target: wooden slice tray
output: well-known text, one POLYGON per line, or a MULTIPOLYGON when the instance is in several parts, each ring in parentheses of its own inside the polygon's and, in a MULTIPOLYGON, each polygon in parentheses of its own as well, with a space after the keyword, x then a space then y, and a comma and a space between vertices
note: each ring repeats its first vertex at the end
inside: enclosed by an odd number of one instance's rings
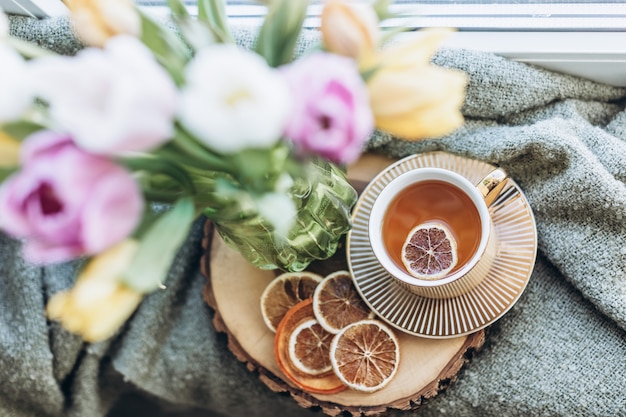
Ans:
MULTIPOLYGON (((401 362, 396 376, 383 390, 369 394, 348 390, 332 395, 320 395, 307 393, 293 386, 281 372, 275 360, 273 351, 274 333, 268 330, 263 321, 260 310, 260 297, 267 284, 276 276, 275 272, 259 270, 246 262, 238 253, 226 246, 211 225, 206 223, 204 245, 205 252, 200 265, 207 280, 203 296, 208 305, 215 310, 214 323, 216 330, 227 334, 229 348, 238 360, 246 363, 249 370, 258 373, 260 380, 274 392, 288 392, 303 407, 319 406, 327 415, 336 416, 346 411, 354 416, 379 414, 389 409, 409 410, 418 408, 425 399, 432 398, 454 381, 460 369, 470 358, 472 353, 483 345, 485 336, 484 330, 462 337, 447 339, 425 339, 395 330, 400 342, 401 362)), ((361 188, 381 170, 394 161, 380 156, 366 155, 348 170, 348 176, 357 189, 361 188)), ((310 269, 323 275, 341 269, 346 269, 345 253, 340 252, 330 260, 311 265, 310 269)))

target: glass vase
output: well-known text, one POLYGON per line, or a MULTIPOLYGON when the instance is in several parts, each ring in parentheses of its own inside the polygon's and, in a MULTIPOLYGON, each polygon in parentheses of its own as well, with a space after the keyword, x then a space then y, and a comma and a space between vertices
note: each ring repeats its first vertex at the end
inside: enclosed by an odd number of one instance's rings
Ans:
POLYGON ((327 259, 335 253, 341 238, 351 227, 351 209, 357 198, 357 193, 347 180, 345 174, 333 164, 325 162, 315 162, 304 178, 296 178, 289 193, 297 208, 297 216, 287 235, 280 235, 274 232, 271 224, 259 214, 244 218, 232 220, 215 220, 216 230, 228 245, 239 252, 247 261, 261 269, 280 269, 286 271, 302 271, 313 261, 327 259))

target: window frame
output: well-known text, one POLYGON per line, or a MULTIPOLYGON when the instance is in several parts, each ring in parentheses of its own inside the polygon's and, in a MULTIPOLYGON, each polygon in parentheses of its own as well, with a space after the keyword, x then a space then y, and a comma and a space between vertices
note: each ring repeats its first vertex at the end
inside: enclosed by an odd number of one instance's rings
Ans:
MULTIPOLYGON (((386 26, 433 27, 445 26, 458 28, 444 46, 489 52, 515 60, 617 86, 626 86, 626 4, 600 1, 595 3, 481 4, 413 4, 401 3, 392 5, 392 10, 403 16, 385 22, 386 26)), ((61 0, 0 0, 0 4, 6 11, 41 18, 66 14, 68 10, 61 0)), ((256 27, 262 22, 265 6, 257 4, 230 4, 226 6, 228 17, 234 25, 256 27)), ((305 27, 318 28, 321 4, 312 4, 309 8, 309 15, 305 22, 305 27)), ((148 13, 164 18, 170 13, 165 5, 145 5, 140 7, 148 13)), ((189 4, 188 9, 192 15, 197 14, 197 7, 189 4)), ((405 37, 412 36, 408 32, 405 37)))
POLYGON ((67 13, 67 8, 61 0, 0 0, 0 7, 7 13, 17 14, 37 18, 43 18, 63 15, 67 13))

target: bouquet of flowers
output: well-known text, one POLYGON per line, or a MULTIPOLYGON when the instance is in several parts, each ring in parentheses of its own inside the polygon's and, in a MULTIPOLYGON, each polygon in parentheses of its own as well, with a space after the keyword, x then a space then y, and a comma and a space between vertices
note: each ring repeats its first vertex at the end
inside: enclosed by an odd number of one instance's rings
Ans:
POLYGON ((350 211, 357 194, 345 178, 344 167, 357 159, 375 128, 408 140, 441 136, 463 123, 459 110, 464 97, 465 77, 462 73, 430 65, 429 59, 449 31, 426 30, 412 42, 381 48, 397 31, 383 32, 379 22, 389 17, 387 1, 357 2, 330 0, 323 5, 320 45, 296 58, 295 52, 309 4, 304 0, 266 0, 267 13, 252 50, 237 46, 221 0, 199 0, 197 18, 190 15, 180 0, 169 0, 171 20, 160 23, 138 9, 131 0, 68 0, 73 26, 86 47, 74 56, 62 56, 9 36, 7 19, 0 15, 0 229, 23 242, 25 259, 38 264, 85 260, 73 289, 53 295, 47 306, 48 315, 89 342, 109 338, 130 316, 146 294, 163 287, 169 267, 193 222, 202 215, 211 220, 224 240, 257 267, 302 270, 313 260, 329 258, 350 226, 350 211))

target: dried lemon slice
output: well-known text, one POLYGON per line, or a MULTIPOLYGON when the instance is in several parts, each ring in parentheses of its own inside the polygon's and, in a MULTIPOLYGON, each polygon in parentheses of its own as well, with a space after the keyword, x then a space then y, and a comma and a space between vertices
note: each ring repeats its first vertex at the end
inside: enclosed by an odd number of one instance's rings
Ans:
POLYGON ((397 371, 400 358, 399 344, 393 331, 377 320, 363 320, 347 326, 334 337, 330 350, 332 368, 337 376, 344 384, 353 389, 366 392, 374 392, 384 387, 393 378, 397 371))
POLYGON ((261 296, 261 310, 264 322, 271 331, 275 332, 281 320, 289 309, 296 304, 313 296, 316 287, 322 279, 322 276, 309 272, 291 272, 284 273, 273 279, 267 286, 261 296))
POLYGON ((313 310, 317 319, 322 327, 329 332, 336 334, 343 328, 349 324, 368 318, 373 318, 373 313, 360 296, 355 286, 350 273, 342 270, 332 273, 325 277, 315 290, 313 297, 313 310))
POLYGON ((323 329, 314 317, 301 323, 294 329, 289 338, 289 356, 295 368, 304 373, 310 375, 319 375, 324 374, 332 370, 329 353, 330 345, 334 335, 323 329))
POLYGON ((436 223, 421 224, 411 230, 408 235, 402 249, 402 261, 408 272, 414 277, 425 280, 435 280, 443 278, 455 267, 458 258, 457 253, 457 244, 452 234, 447 227, 442 224, 436 223))
POLYGON ((307 374, 297 367, 293 360, 293 356, 289 351, 289 346, 291 337, 296 330, 304 323, 315 320, 312 308, 312 301, 310 298, 301 302, 290 308, 281 321, 278 326, 274 342, 274 352, 277 364, 280 369, 287 379, 293 384, 303 390, 310 393, 327 394, 333 394, 344 390, 348 387, 343 384, 337 375, 332 371, 316 375, 307 374))

